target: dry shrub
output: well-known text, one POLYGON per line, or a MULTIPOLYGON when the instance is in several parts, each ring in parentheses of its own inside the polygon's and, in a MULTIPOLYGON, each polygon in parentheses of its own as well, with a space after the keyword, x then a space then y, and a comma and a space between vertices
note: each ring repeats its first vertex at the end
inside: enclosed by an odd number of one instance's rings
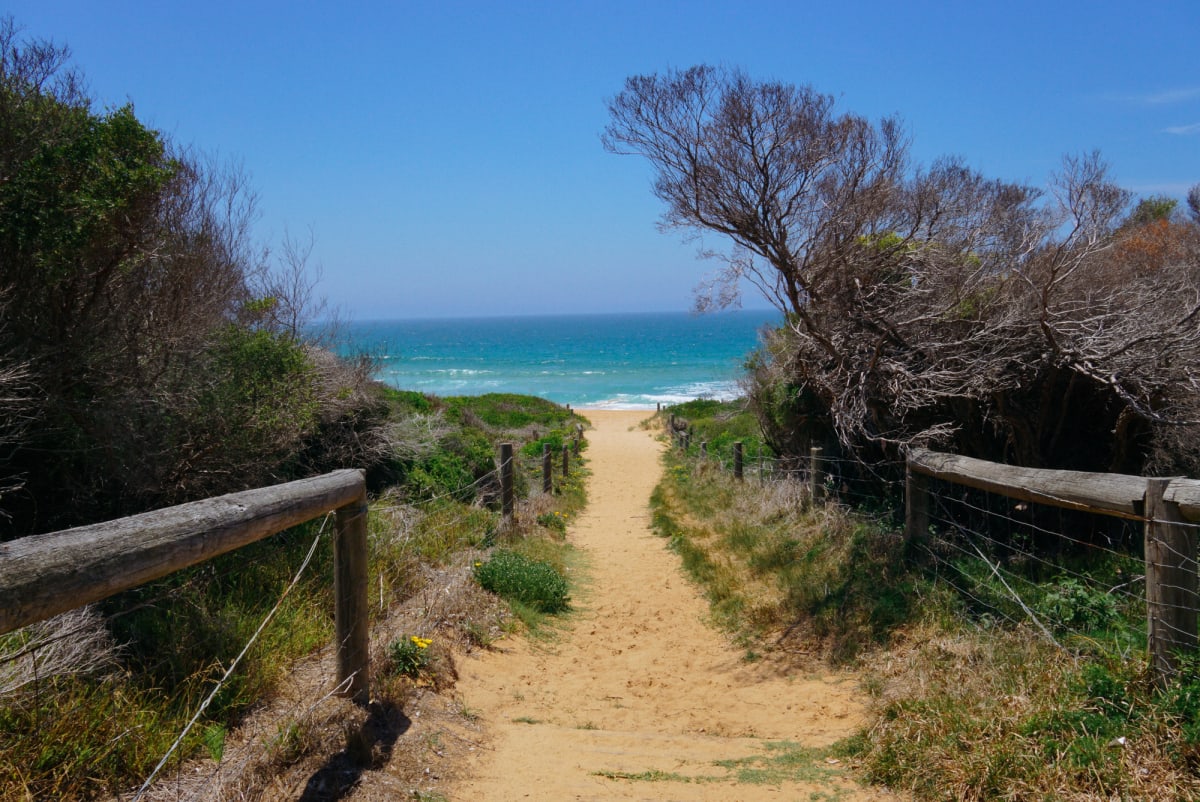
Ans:
POLYGON ((629 78, 610 104, 603 142, 611 152, 644 156, 655 170, 654 192, 664 204, 663 226, 725 240, 731 248, 707 252, 721 263, 714 278, 700 287, 699 308, 733 304, 748 282, 787 317, 779 336, 762 351, 752 394, 767 436, 777 454, 801 456, 809 446, 835 444, 871 463, 911 445, 934 446, 977 457, 1029 466, 1134 473, 1196 463, 1175 437, 1180 426, 1200 438, 1194 399, 1200 354, 1200 224, 1171 214, 1171 199, 1151 199, 1127 215, 1131 195, 1111 181, 1099 153, 1068 157, 1043 188, 989 178, 951 157, 915 165, 899 118, 875 120, 835 109, 836 99, 805 85, 753 80, 740 70, 702 65, 629 78))
POLYGON ((0 639, 0 700, 28 690, 34 685, 61 676, 95 674, 110 670, 116 666, 116 650, 102 618, 90 604, 7 634, 0 639))

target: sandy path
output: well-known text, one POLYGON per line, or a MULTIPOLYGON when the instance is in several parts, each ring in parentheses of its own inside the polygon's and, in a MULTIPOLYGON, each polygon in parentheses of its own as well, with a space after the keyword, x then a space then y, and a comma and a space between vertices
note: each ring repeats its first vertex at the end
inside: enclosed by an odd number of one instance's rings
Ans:
POLYGON ((479 652, 462 660, 457 690, 465 707, 480 715, 492 748, 479 752, 449 797, 455 800, 668 800, 853 799, 888 799, 888 794, 858 788, 837 774, 837 767, 818 760, 812 783, 739 784, 713 761, 771 754, 767 742, 786 740, 818 748, 849 734, 861 719, 852 679, 842 676, 795 676, 741 661, 741 652, 706 624, 707 604, 682 574, 677 559, 649 529, 648 498, 660 474, 659 444, 637 425, 647 413, 586 413, 596 427, 589 435, 590 505, 570 529, 569 538, 588 555, 588 579, 569 629, 550 644, 507 638, 491 652, 479 652), (612 776, 664 771, 653 780, 612 776))

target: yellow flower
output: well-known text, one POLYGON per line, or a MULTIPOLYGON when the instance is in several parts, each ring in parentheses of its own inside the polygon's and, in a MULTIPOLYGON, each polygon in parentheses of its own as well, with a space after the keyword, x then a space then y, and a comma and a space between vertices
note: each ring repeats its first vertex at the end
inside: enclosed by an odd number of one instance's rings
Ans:
POLYGON ((431 644, 432 640, 431 639, 423 638, 413 635, 410 639, 418 648, 423 649, 427 648, 431 644))

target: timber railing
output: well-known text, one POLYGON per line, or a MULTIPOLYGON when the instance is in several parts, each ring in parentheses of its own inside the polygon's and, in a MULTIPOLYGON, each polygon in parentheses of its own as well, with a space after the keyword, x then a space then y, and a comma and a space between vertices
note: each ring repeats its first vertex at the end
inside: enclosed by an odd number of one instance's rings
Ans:
POLYGON ((52 617, 224 554, 331 511, 335 512, 334 575, 337 680, 340 694, 364 703, 369 699, 368 665, 369 661, 367 590, 367 502, 363 472, 349 469, 283 484, 210 498, 107 522, 0 543, 0 635, 52 617))
POLYGON ((912 543, 928 536, 930 524, 928 481, 930 477, 1023 501, 1136 521, 1143 524, 1148 645, 1152 670, 1161 680, 1176 674, 1179 654, 1195 652, 1198 644, 1197 628, 1200 605, 1197 565, 1197 526, 1200 522, 1200 481, 1183 478, 1153 478, 1118 474, 1023 468, 916 448, 908 453, 905 492, 905 537, 912 543))
MULTIPOLYGON (((984 538, 1007 550, 1014 546, 965 527, 951 514, 934 515, 933 504, 954 501, 931 490, 932 479, 1016 500, 1018 509, 1034 504, 1119 519, 1141 528, 1140 543, 1143 554, 1147 640, 1151 671, 1162 682, 1179 671, 1179 655, 1200 649, 1200 575, 1197 543, 1200 538, 1200 481, 1186 478, 1155 478, 1119 474, 1024 468, 917 448, 911 449, 903 463, 886 465, 865 483, 854 478, 865 466, 823 455, 820 448, 811 448, 807 460, 789 460, 785 468, 762 454, 746 463, 741 442, 735 442, 727 455, 711 454, 707 443, 699 442, 698 460, 715 463, 741 480, 749 468, 755 468, 759 481, 781 478, 801 483, 804 503, 812 503, 826 496, 878 509, 883 487, 898 497, 902 490, 905 539, 916 550, 931 553, 928 542, 933 524, 954 528, 962 534, 984 538), (902 473, 905 477, 902 487, 886 477, 902 473)), ((687 452, 692 440, 689 422, 672 414, 664 423, 676 446, 687 452)), ((1009 518, 1009 524, 1028 528, 1029 522, 1009 518)), ((1038 555, 1026 554, 1027 559, 1039 560, 1038 555)), ((1129 543, 1131 553, 1140 544, 1129 543)))

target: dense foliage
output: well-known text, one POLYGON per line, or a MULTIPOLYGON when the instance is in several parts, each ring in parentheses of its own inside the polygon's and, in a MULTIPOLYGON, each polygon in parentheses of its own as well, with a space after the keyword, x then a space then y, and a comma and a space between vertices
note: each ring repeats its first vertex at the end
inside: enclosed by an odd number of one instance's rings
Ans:
POLYGON ((280 270, 304 267, 275 262, 249 239, 255 204, 240 175, 191 155, 139 121, 130 105, 98 112, 68 63, 65 49, 43 42, 22 40, 12 20, 0 23, 0 386, 0 539, 107 518, 205 495, 273 482, 347 464, 371 465, 383 449, 381 420, 386 408, 368 387, 366 367, 337 361, 303 343, 295 325, 304 293, 284 294, 280 270))

